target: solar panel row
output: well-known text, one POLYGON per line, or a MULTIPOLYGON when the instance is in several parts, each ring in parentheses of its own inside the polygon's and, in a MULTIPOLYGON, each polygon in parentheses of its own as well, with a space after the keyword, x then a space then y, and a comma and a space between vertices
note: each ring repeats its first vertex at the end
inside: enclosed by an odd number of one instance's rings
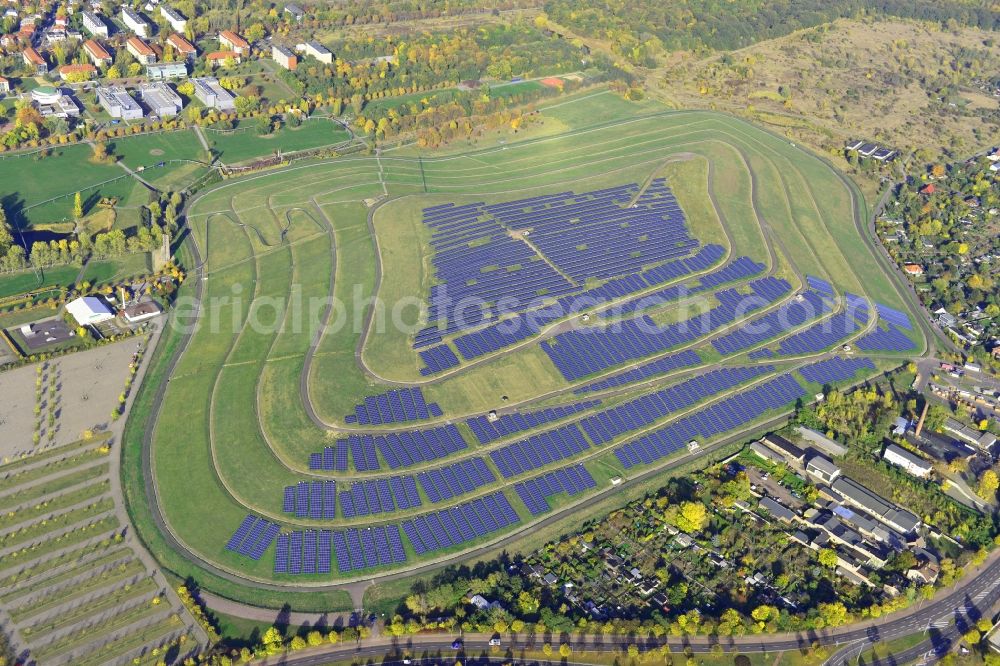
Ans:
POLYGON ((294 575, 305 574, 327 574, 331 572, 331 552, 332 532, 328 530, 308 530, 279 534, 277 543, 274 569, 275 573, 285 573, 294 575))
POLYGON ((397 433, 352 435, 345 439, 338 439, 335 447, 326 447, 323 452, 310 454, 309 469, 346 471, 347 467, 347 451, 349 447, 355 467, 358 471, 379 470, 378 452, 392 470, 445 457, 468 447, 454 423, 432 428, 397 433))
POLYGON ((701 364, 701 359, 694 350, 685 350, 676 354, 666 356, 642 364, 637 367, 622 373, 592 383, 575 390, 575 393, 579 394, 602 390, 627 384, 682 368, 701 364))
POLYGON ((285 487, 284 492, 282 510, 286 513, 294 513, 298 518, 325 519, 334 519, 336 514, 336 481, 302 481, 295 485, 285 487))
POLYGON ((583 419, 579 425, 595 445, 603 445, 628 432, 646 427, 672 413, 693 406, 705 398, 722 392, 760 376, 774 371, 773 366, 754 366, 735 368, 719 368, 697 376, 670 387, 648 394, 583 419))
POLYGON ((498 491, 494 493, 435 512, 419 516, 411 520, 403 521, 402 527, 415 552, 419 555, 432 551, 464 544, 515 524, 519 521, 516 511, 512 507, 503 492, 498 491))
POLYGON ((888 324, 887 328, 878 328, 866 334, 855 341, 855 346, 864 351, 888 351, 903 352, 910 351, 916 348, 916 344, 893 324, 888 324))
POLYGON ((521 499, 532 515, 538 515, 551 509, 546 499, 561 492, 574 496, 588 489, 596 487, 596 482, 586 468, 581 464, 575 464, 567 467, 556 469, 538 477, 526 480, 515 485, 515 489, 521 499))
POLYGON ((538 434, 492 451, 490 457, 504 478, 509 478, 560 460, 574 456, 589 448, 589 444, 585 440, 575 422, 552 430, 538 434))
POLYGON ((790 355, 821 351, 827 349, 856 331, 860 326, 855 318, 851 314, 844 310, 808 328, 798 332, 781 341, 778 347, 779 355, 790 355))
POLYGON ((853 378, 858 371, 862 369, 875 370, 875 365, 869 358, 861 357, 844 359, 839 357, 822 360, 800 368, 799 373, 808 381, 822 384, 826 384, 853 378))
POLYGON ((280 530, 278 525, 252 515, 247 515, 225 546, 226 550, 232 551, 255 560, 259 560, 270 545, 274 541, 280 530))
POLYGON ((749 312, 777 300, 792 287, 785 281, 770 276, 749 282, 753 294, 745 295, 731 289, 724 290, 714 293, 720 304, 707 312, 689 319, 662 327, 658 326, 648 316, 643 315, 607 326, 591 326, 562 333, 542 343, 542 347, 566 379, 572 381, 614 366, 658 353, 699 338, 749 312))
POLYGON ((801 325, 820 316, 829 310, 829 305, 817 292, 809 290, 773 311, 744 323, 734 331, 713 340, 712 344, 718 352, 724 355, 731 355, 775 337, 783 332, 801 325))
POLYGON ((360 529, 354 528, 332 532, 332 543, 338 569, 342 573, 401 563, 407 560, 397 524, 360 529))
POLYGON ((532 429, 550 422, 560 420, 574 414, 587 410, 600 404, 599 400, 591 400, 569 405, 561 405, 531 412, 518 412, 502 415, 491 421, 488 416, 477 416, 468 420, 467 424, 480 442, 484 444, 503 438, 521 431, 532 429))
POLYGON ((827 281, 815 276, 810 275, 806 275, 806 280, 809 287, 824 296, 829 298, 833 298, 835 294, 832 285, 827 281))
POLYGON ((366 397, 363 404, 357 405, 353 414, 347 415, 345 421, 349 423, 358 423, 362 425, 376 425, 430 419, 434 411, 439 411, 435 404, 427 404, 420 388, 411 388, 395 389, 386 393, 366 397))
POLYGON ((457 462, 438 469, 434 469, 417 473, 417 478, 426 495, 431 502, 435 503, 468 493, 493 483, 496 479, 495 475, 482 458, 476 457, 457 462))
POLYGON ((406 475, 354 482, 349 489, 340 491, 340 501, 344 517, 349 519, 358 516, 364 516, 414 508, 422 505, 413 476, 406 475))
POLYGON ((419 354, 426 367, 421 369, 421 374, 425 376, 438 373, 451 368, 457 366, 460 362, 457 356, 447 344, 442 344, 431 348, 420 351, 419 354))
POLYGON ((648 464, 668 456, 684 448, 688 442, 696 438, 708 439, 717 435, 751 423, 769 411, 783 407, 805 395, 804 388, 789 374, 783 374, 762 384, 736 394, 620 446, 615 451, 615 455, 626 469, 642 464, 648 464))
POLYGON ((912 325, 908 315, 904 312, 894 309, 887 305, 880 303, 876 303, 876 309, 879 317, 885 321, 895 326, 907 329, 912 331, 912 325))

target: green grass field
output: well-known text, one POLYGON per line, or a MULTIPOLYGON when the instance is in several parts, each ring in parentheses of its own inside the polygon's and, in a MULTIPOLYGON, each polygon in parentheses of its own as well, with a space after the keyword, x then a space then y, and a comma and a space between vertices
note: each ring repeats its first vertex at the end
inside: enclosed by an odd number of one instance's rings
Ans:
MULTIPOLYGON (((374 576, 385 570, 287 577, 273 573, 274 545, 257 562, 224 549, 230 534, 249 512, 289 529, 393 524, 428 507, 385 515, 321 521, 283 513, 282 488, 304 480, 336 479, 341 490, 365 473, 308 471, 308 456, 346 434, 344 418, 363 397, 387 391, 391 382, 421 383, 428 401, 438 402, 452 422, 495 408, 571 403, 574 385, 563 379, 535 339, 528 339, 513 353, 497 354, 428 382, 410 345, 410 333, 397 329, 396 320, 411 325, 436 278, 430 260, 430 231, 419 221, 422 208, 446 202, 486 201, 494 203, 571 189, 581 191, 666 177, 697 239, 723 245, 729 257, 747 255, 798 287, 801 273, 819 276, 844 289, 905 310, 893 286, 868 254, 854 224, 854 195, 827 165, 772 135, 736 119, 708 112, 665 112, 651 102, 632 104, 610 94, 587 94, 552 104, 536 136, 467 153, 410 157, 411 149, 304 165, 225 182, 203 193, 189 209, 188 222, 205 264, 203 319, 172 375, 155 422, 150 453, 157 503, 171 534, 189 554, 177 553, 157 530, 142 483, 140 453, 154 387, 164 380, 165 362, 181 339, 169 330, 126 432, 124 478, 132 516, 145 542, 175 576, 193 575, 203 587, 234 598, 253 599, 255 584, 268 583, 261 604, 285 594, 296 609, 347 606, 343 592, 331 590, 331 584, 374 576), (198 566, 191 555, 212 564, 213 572, 198 566), (333 305, 325 327, 322 316, 332 295, 333 305), (386 307, 368 304, 374 294, 386 307)), ((600 483, 603 510, 621 499, 608 493, 612 476, 631 477, 647 468, 624 470, 611 451, 615 443, 637 436, 633 432, 580 456, 600 483)), ((490 553, 492 537, 417 557, 407 544, 408 566, 490 553)), ((516 544, 538 544, 580 517, 574 515, 545 530, 532 530, 528 511, 509 487, 505 491, 531 535, 516 544)), ((669 375, 635 386, 596 393, 609 406, 677 381, 669 375)), ((708 367, 725 360, 700 338, 685 347, 698 351, 708 367)), ((472 456, 517 440, 517 436, 480 446, 462 424, 472 456)), ((387 599, 404 581, 374 589, 372 599, 387 599)), ((406 469, 405 474, 442 463, 438 461, 406 469)))
POLYGON ((338 144, 348 139, 349 135, 340 125, 322 117, 308 120, 296 128, 284 126, 275 133, 265 136, 258 136, 253 121, 247 121, 246 129, 233 132, 205 131, 211 146, 221 154, 221 159, 224 163, 232 164, 271 154, 279 149, 284 152, 290 152, 338 144))

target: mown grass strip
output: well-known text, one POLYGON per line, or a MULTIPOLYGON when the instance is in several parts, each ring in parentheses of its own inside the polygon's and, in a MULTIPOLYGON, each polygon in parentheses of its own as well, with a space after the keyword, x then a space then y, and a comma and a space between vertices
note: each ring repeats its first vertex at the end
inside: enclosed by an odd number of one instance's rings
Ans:
MULTIPOLYGON (((71 568, 64 572, 38 580, 29 585, 7 593, 0 596, 0 601, 6 603, 45 588, 53 586, 80 575, 81 568, 96 569, 104 565, 113 563, 120 560, 133 557, 132 551, 126 547, 121 547, 92 560, 88 561, 75 568, 71 568)), ((36 575, 50 570, 66 562, 73 561, 73 557, 62 562, 46 562, 31 569, 32 574, 19 580, 29 580, 36 575)), ((0 585, 7 587, 14 582, 19 582, 12 575, 0 585)), ((77 553, 84 551, 73 551, 77 553)))
MULTIPOLYGON (((154 640, 165 635, 181 626, 179 618, 175 614, 141 631, 134 633, 129 636, 107 644, 93 653, 83 658, 74 660, 75 666, 101 666, 112 661, 114 657, 121 655, 143 646, 150 645, 156 646, 160 644, 153 644, 154 640)), ((139 663, 154 663, 159 661, 160 656, 148 655, 139 663), (152 661, 148 658, 152 656, 152 661)))
POLYGON ((109 481, 105 479, 101 481, 55 497, 30 507, 0 515, 0 529, 19 524, 47 514, 52 513, 106 493, 109 488, 109 481))
POLYGON ((90 440, 82 440, 69 444, 44 450, 30 454, 12 461, 0 464, 0 474, 7 474, 31 465, 60 456, 72 454, 82 449, 98 446, 108 438, 110 434, 102 434, 90 440))
POLYGON ((20 633, 25 636, 36 639, 61 627, 71 625, 90 615, 95 616, 109 609, 126 605, 128 601, 147 595, 156 590, 156 585, 153 579, 147 579, 127 589, 122 588, 103 598, 91 605, 82 605, 64 613, 59 614, 57 618, 22 629, 20 633))
POLYGON ((109 463, 102 464, 87 468, 35 485, 27 487, 15 493, 0 497, 0 510, 5 510, 60 491, 65 489, 106 475, 109 470, 109 463))
POLYGON ((116 568, 112 569, 73 587, 71 591, 59 590, 43 597, 35 603, 19 608, 10 610, 10 615, 15 622, 19 623, 28 618, 50 609, 61 605, 95 590, 115 583, 145 571, 143 563, 136 558, 116 568))
POLYGON ((35 480, 77 467, 104 454, 100 453, 96 446, 92 449, 83 451, 71 457, 45 465, 31 468, 16 474, 0 479, 0 492, 28 484, 35 480))
POLYGON ((50 519, 36 522, 4 535, 0 539, 0 547, 7 548, 20 544, 102 514, 114 508, 113 500, 108 496, 96 502, 67 512, 50 519))
POLYGON ((111 515, 54 539, 38 544, 34 546, 10 553, 0 559, 0 570, 8 569, 23 562, 38 559, 48 554, 94 537, 102 533, 107 533, 119 527, 119 522, 116 516, 111 515))
POLYGON ((93 641, 97 637, 108 634, 125 627, 133 623, 168 610, 164 605, 143 604, 113 617, 107 621, 75 632, 59 640, 47 644, 35 650, 34 656, 43 663, 49 658, 69 651, 93 641))

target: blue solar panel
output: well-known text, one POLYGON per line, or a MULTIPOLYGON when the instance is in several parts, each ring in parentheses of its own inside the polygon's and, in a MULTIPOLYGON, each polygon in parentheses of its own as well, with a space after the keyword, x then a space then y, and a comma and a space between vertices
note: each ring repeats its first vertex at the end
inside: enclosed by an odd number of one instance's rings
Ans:
POLYGON ((847 358, 836 357, 816 362, 800 368, 799 372, 807 381, 824 384, 851 379, 862 369, 875 370, 875 364, 867 357, 847 358))

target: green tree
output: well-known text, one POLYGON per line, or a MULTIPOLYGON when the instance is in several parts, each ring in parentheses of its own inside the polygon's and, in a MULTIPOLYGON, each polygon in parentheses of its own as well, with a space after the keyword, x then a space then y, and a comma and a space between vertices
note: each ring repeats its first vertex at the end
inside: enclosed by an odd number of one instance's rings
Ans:
POLYGON ((84 214, 82 199, 81 193, 77 191, 74 197, 73 216, 74 220, 79 220, 83 218, 84 214))
POLYGON ((833 568, 837 566, 838 558, 835 550, 828 548, 824 548, 819 551, 818 556, 818 560, 824 567, 833 568))
POLYGON ((987 469, 980 477, 977 489, 977 494, 984 499, 991 501, 995 498, 997 490, 1000 486, 1000 479, 995 471, 991 469, 987 469))

